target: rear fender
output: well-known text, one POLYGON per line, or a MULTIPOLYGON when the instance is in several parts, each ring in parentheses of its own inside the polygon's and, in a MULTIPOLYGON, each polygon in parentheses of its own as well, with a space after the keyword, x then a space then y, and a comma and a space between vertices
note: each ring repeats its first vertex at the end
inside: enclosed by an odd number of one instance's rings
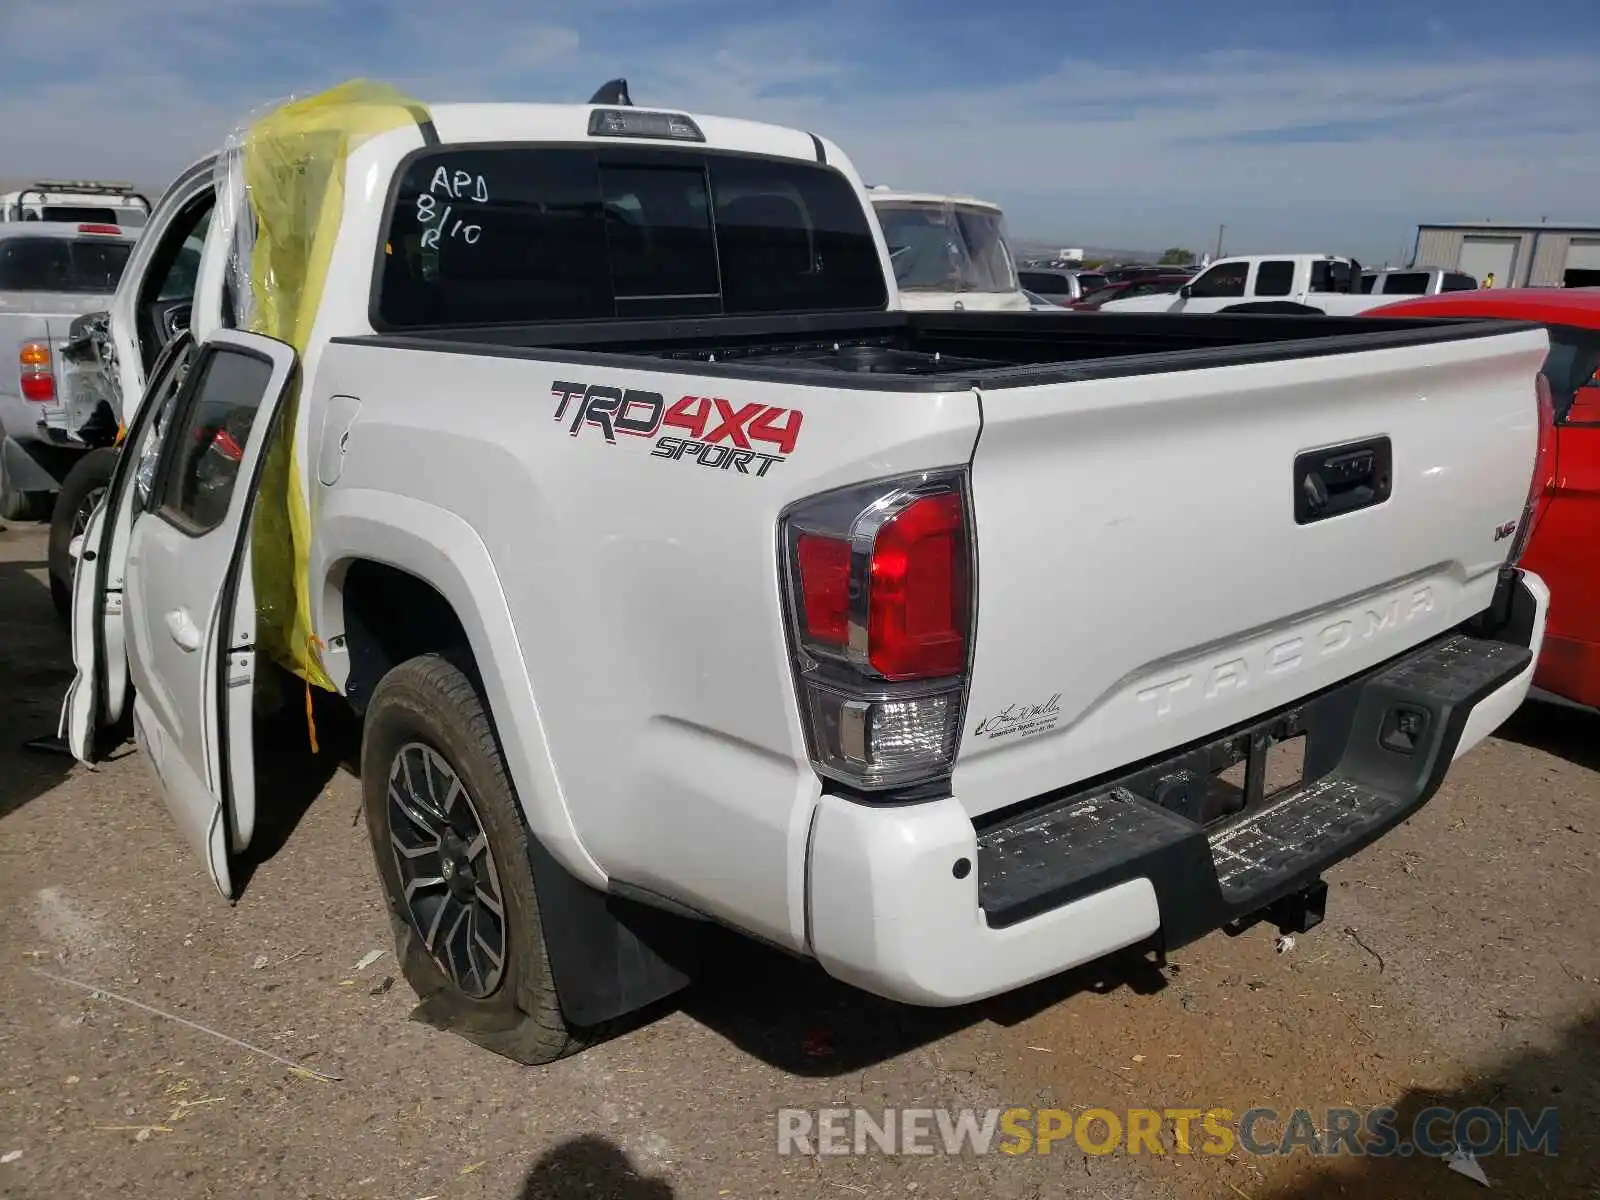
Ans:
POLYGON ((337 683, 348 688, 349 674, 341 581, 351 561, 374 561, 404 571, 432 587, 451 606, 467 638, 506 760, 529 829, 528 858, 541 911, 545 946, 564 1016, 578 1026, 595 1027, 668 996, 686 986, 697 972, 700 922, 632 898, 607 893, 608 878, 580 843, 556 777, 535 700, 501 586, 486 549, 470 526, 452 513, 412 499, 369 491, 341 489, 320 516, 311 578, 321 582, 312 609, 321 615, 320 634, 330 649, 325 665, 337 683))
POLYGON ((495 727, 503 732, 501 748, 529 828, 554 859, 585 884, 604 889, 608 877, 582 845, 557 778, 535 695, 503 590, 488 551, 474 529, 454 513, 405 496, 342 487, 322 498, 310 563, 311 611, 316 614, 328 673, 343 692, 349 676, 341 582, 346 565, 355 560, 372 560, 408 573, 433 587, 452 607, 461 624, 478 668, 495 727))

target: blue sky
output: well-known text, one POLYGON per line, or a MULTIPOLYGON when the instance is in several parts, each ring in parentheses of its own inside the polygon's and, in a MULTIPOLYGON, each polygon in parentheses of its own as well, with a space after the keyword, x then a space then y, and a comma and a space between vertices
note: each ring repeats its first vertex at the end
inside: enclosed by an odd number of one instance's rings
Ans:
POLYGON ((396 82, 425 99, 584 100, 604 78, 626 75, 636 102, 799 124, 835 139, 872 183, 979 194, 1004 203, 1014 235, 1101 246, 1210 248, 1225 221, 1228 250, 1350 252, 1375 263, 1407 253, 1419 219, 1600 221, 1600 5, 1588 0, 1397 0, 1393 3, 1127 0, 845 0, 771 7, 707 0, 2 0, 0 32, 8 66, 0 79, 0 178, 66 173, 126 177, 158 185, 259 104, 361 75, 396 82))

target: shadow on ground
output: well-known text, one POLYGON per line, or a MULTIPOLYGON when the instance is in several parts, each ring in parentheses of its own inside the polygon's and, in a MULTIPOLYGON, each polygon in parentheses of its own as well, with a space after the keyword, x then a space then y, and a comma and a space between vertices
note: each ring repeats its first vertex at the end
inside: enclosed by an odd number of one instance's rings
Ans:
POLYGON ((671 1200, 675 1192, 665 1180, 641 1174, 619 1147, 604 1137, 586 1135, 561 1144, 541 1157, 529 1170, 516 1200, 671 1200))
POLYGON ((312 805, 341 768, 354 772, 358 765, 361 727, 340 697, 316 688, 308 692, 304 684, 271 666, 265 669, 274 673, 279 701, 264 713, 258 712, 255 728, 256 762, 255 781, 257 797, 270 797, 270 803, 258 804, 258 821, 249 846, 234 866, 234 882, 241 895, 257 869, 281 851, 312 805))
MULTIPOLYGON (((74 676, 69 635, 51 603, 45 574, 46 562, 29 559, 0 559, 0 819, 52 790, 72 772, 75 764, 63 743, 53 743, 63 700, 74 676)), ((311 750, 303 683, 279 677, 280 704, 257 724, 257 795, 268 797, 248 855, 235 866, 237 887, 246 887, 255 869, 280 851, 313 802, 341 766, 352 767, 359 745, 359 727, 338 698, 316 689, 312 695, 317 747, 311 750)), ((125 720, 122 745, 101 748, 107 760, 137 752, 125 720)))
POLYGON ((1495 736, 1546 752, 1589 770, 1600 770, 1600 712, 1560 703, 1533 698, 1523 704, 1497 732, 1495 736))
POLYGON ((0 559, 0 819, 54 788, 72 770, 73 760, 64 754, 27 749, 26 742, 56 733, 61 704, 74 674, 68 638, 51 604, 42 561, 0 559))
POLYGON ((680 1000, 679 1008, 744 1051, 779 1069, 799 1076, 832 1077, 860 1071, 984 1020, 1011 1027, 1071 997, 1085 993, 1105 994, 1124 987, 1145 996, 1165 988, 1166 979, 1149 957, 1127 952, 979 1004, 943 1009, 909 1007, 881 999, 833 979, 811 961, 797 958, 718 930, 708 938, 702 977, 680 1000))
MULTIPOLYGON (((1435 1107, 1461 1113, 1476 1106, 1492 1110, 1507 1121, 1507 1109, 1521 1109, 1531 1127, 1537 1127, 1542 1111, 1554 1108, 1557 1131, 1553 1155, 1535 1151, 1513 1155, 1485 1151, 1477 1161, 1496 1192, 1511 1196, 1600 1197, 1600 1131, 1594 1119, 1600 1108, 1600 1007, 1595 1007, 1573 1024, 1555 1045, 1527 1048, 1477 1071, 1459 1087, 1441 1093, 1411 1089, 1390 1102, 1398 1117, 1393 1126, 1407 1142, 1420 1114, 1435 1107)), ((1262 1200, 1322 1200, 1327 1196, 1384 1197, 1388 1200, 1427 1200, 1442 1196, 1469 1196, 1482 1191, 1481 1186, 1453 1173, 1441 1159, 1414 1154, 1410 1156, 1328 1158, 1320 1168, 1289 1186, 1255 1191, 1262 1200)), ((1429 1139, 1440 1146, 1450 1139, 1451 1120, 1430 1121, 1429 1139)), ((1486 1125, 1478 1122, 1465 1136, 1485 1137, 1486 1125)), ((1261 1140, 1270 1141, 1277 1132, 1262 1124, 1261 1140)))

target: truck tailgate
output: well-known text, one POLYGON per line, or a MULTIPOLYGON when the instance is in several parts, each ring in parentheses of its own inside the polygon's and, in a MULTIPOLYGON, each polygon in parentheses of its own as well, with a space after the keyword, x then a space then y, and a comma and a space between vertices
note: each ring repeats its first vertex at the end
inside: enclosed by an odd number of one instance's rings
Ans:
POLYGON ((23 343, 38 342, 49 346, 56 395, 49 402, 30 402, 18 411, 16 435, 35 436, 42 431, 44 436, 59 439, 74 433, 94 406, 85 407, 76 397, 75 376, 66 356, 72 322, 80 315, 106 303, 106 296, 63 293, 16 293, 0 298, 0 348, 6 356, 6 364, 13 373, 6 390, 15 390, 16 352, 23 343))
POLYGON ((974 816, 1156 756, 1312 694, 1453 626, 1487 607, 1526 499, 1539 436, 1535 380, 1548 346, 1545 332, 1532 328, 1427 344, 1077 381, 985 389, 972 480, 978 559, 978 612, 967 715, 954 777, 955 793, 974 816))

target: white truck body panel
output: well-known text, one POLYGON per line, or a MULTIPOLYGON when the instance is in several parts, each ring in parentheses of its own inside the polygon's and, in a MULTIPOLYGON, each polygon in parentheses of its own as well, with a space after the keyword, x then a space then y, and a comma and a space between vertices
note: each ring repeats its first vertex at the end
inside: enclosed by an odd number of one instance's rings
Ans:
POLYGON ((1062 777, 1089 778, 1291 702, 1454 626, 1488 604, 1506 548, 1494 531, 1521 512, 1539 428, 1522 389, 1543 360, 1547 339, 1537 329, 1489 344, 1459 343, 1016 390, 985 398, 983 434, 974 461, 973 488, 980 539, 981 600, 967 728, 955 774, 955 792, 975 815, 1046 790, 1062 777), (1292 466, 1298 452, 1381 434, 1393 439, 1395 493, 1386 504, 1302 528, 1291 519, 1292 466), (1026 739, 1006 724, 982 733, 979 724, 1012 706, 1053 705, 1026 739))
MULTIPOLYGON (((471 567, 447 565, 464 541, 479 542, 494 571, 511 641, 473 646, 487 673, 506 672, 508 693, 529 686, 561 790, 521 789, 536 830, 566 827, 601 872, 655 888, 794 949, 803 945, 803 911, 779 864, 798 870, 819 784, 810 769, 794 697, 776 576, 774 535, 779 513, 791 501, 866 477, 960 464, 970 457, 978 429, 977 401, 970 391, 915 397, 748 382, 724 385, 731 404, 770 403, 805 414, 798 450, 760 477, 652 457, 648 440, 620 438, 612 445, 594 428, 571 438, 554 420, 556 379, 649 389, 675 398, 695 377, 581 368, 509 358, 428 354, 334 344, 326 349, 305 423, 317 429, 317 411, 330 395, 359 394, 364 402, 348 433, 337 485, 324 491, 313 567, 313 607, 337 630, 343 620, 336 582, 346 559, 364 554, 374 520, 393 525, 389 555, 432 553, 449 575, 467 576, 471 567), (413 514, 426 510, 462 534, 425 551, 398 547, 413 514), (710 517, 715 535, 686 537, 683 531, 710 517), (700 686, 729 672, 743 680, 737 688, 700 686), (562 578, 586 580, 582 589, 550 586, 556 564, 562 578), (721 832, 710 840, 689 810, 715 821, 721 832), (439 395, 478 396, 472 406, 440 405, 439 395)), ((532 780, 537 769, 530 760, 514 773, 532 780)), ((463 601, 487 609, 486 597, 463 593, 463 601)))
MULTIPOLYGON (((1156 935, 1177 916, 1151 871, 1008 924, 985 915, 985 838, 1005 813, 1272 714, 1406 658, 1519 587, 1527 638, 1496 644, 1489 665, 1537 652, 1548 596, 1537 579, 1505 569, 1509 533, 1521 519, 1541 428, 1533 381, 1548 344, 1539 330, 1386 328, 1319 335, 1277 327, 1239 353, 1226 319, 1150 324, 993 314, 906 314, 880 228, 866 220, 886 283, 884 312, 777 314, 767 325, 782 351, 770 363, 704 346, 747 317, 658 319, 630 350, 602 322, 374 335, 372 282, 397 167, 425 138, 411 126, 369 139, 348 160, 341 226, 305 354, 292 437, 308 512, 310 620, 335 687, 355 697, 348 589, 358 565, 404 572, 434 590, 460 622, 527 832, 580 885, 640 890, 817 959, 840 978, 909 1002, 952 1005, 1014 987, 1156 935), (797 698, 794 634, 780 561, 780 522, 800 500, 890 477, 934 470, 955 473, 974 545, 975 606, 953 762, 920 793, 888 806, 828 782, 813 761, 815 731, 797 698), (797 442, 781 456, 723 455, 721 447, 578 419, 570 400, 593 386, 804 415, 797 442), (1386 437, 1392 448, 1392 492, 1369 506, 1303 525, 1296 520, 1297 457, 1386 437), (988 364, 846 375, 795 358, 854 328, 860 339, 831 348, 988 364), (1095 343, 1099 329, 1123 331, 1114 351, 1095 343)), ((163 770, 168 801, 227 893, 227 858, 249 840, 254 796, 224 769, 240 736, 215 671, 193 673, 197 654, 254 652, 243 621, 221 641, 182 581, 191 560, 214 600, 217 571, 245 551, 244 507, 230 505, 231 559, 147 528, 160 513, 134 514, 121 614, 133 680, 141 739, 163 770)), ((587 106, 444 105, 430 113, 442 144, 584 143, 587 106)), ((800 131, 696 116, 709 149, 833 165, 870 209, 855 170, 833 144, 800 131)), ((1526 692, 1533 667, 1503 670, 1450 734, 1451 756, 1488 734, 1526 692)), ((221 342, 221 239, 208 233, 193 326, 202 342, 221 342)), ((65 718, 92 722, 97 650, 75 627, 83 658, 65 718)), ((243 450, 245 479, 261 453, 259 426, 243 450)), ((132 319, 119 291, 112 324, 132 319)))

